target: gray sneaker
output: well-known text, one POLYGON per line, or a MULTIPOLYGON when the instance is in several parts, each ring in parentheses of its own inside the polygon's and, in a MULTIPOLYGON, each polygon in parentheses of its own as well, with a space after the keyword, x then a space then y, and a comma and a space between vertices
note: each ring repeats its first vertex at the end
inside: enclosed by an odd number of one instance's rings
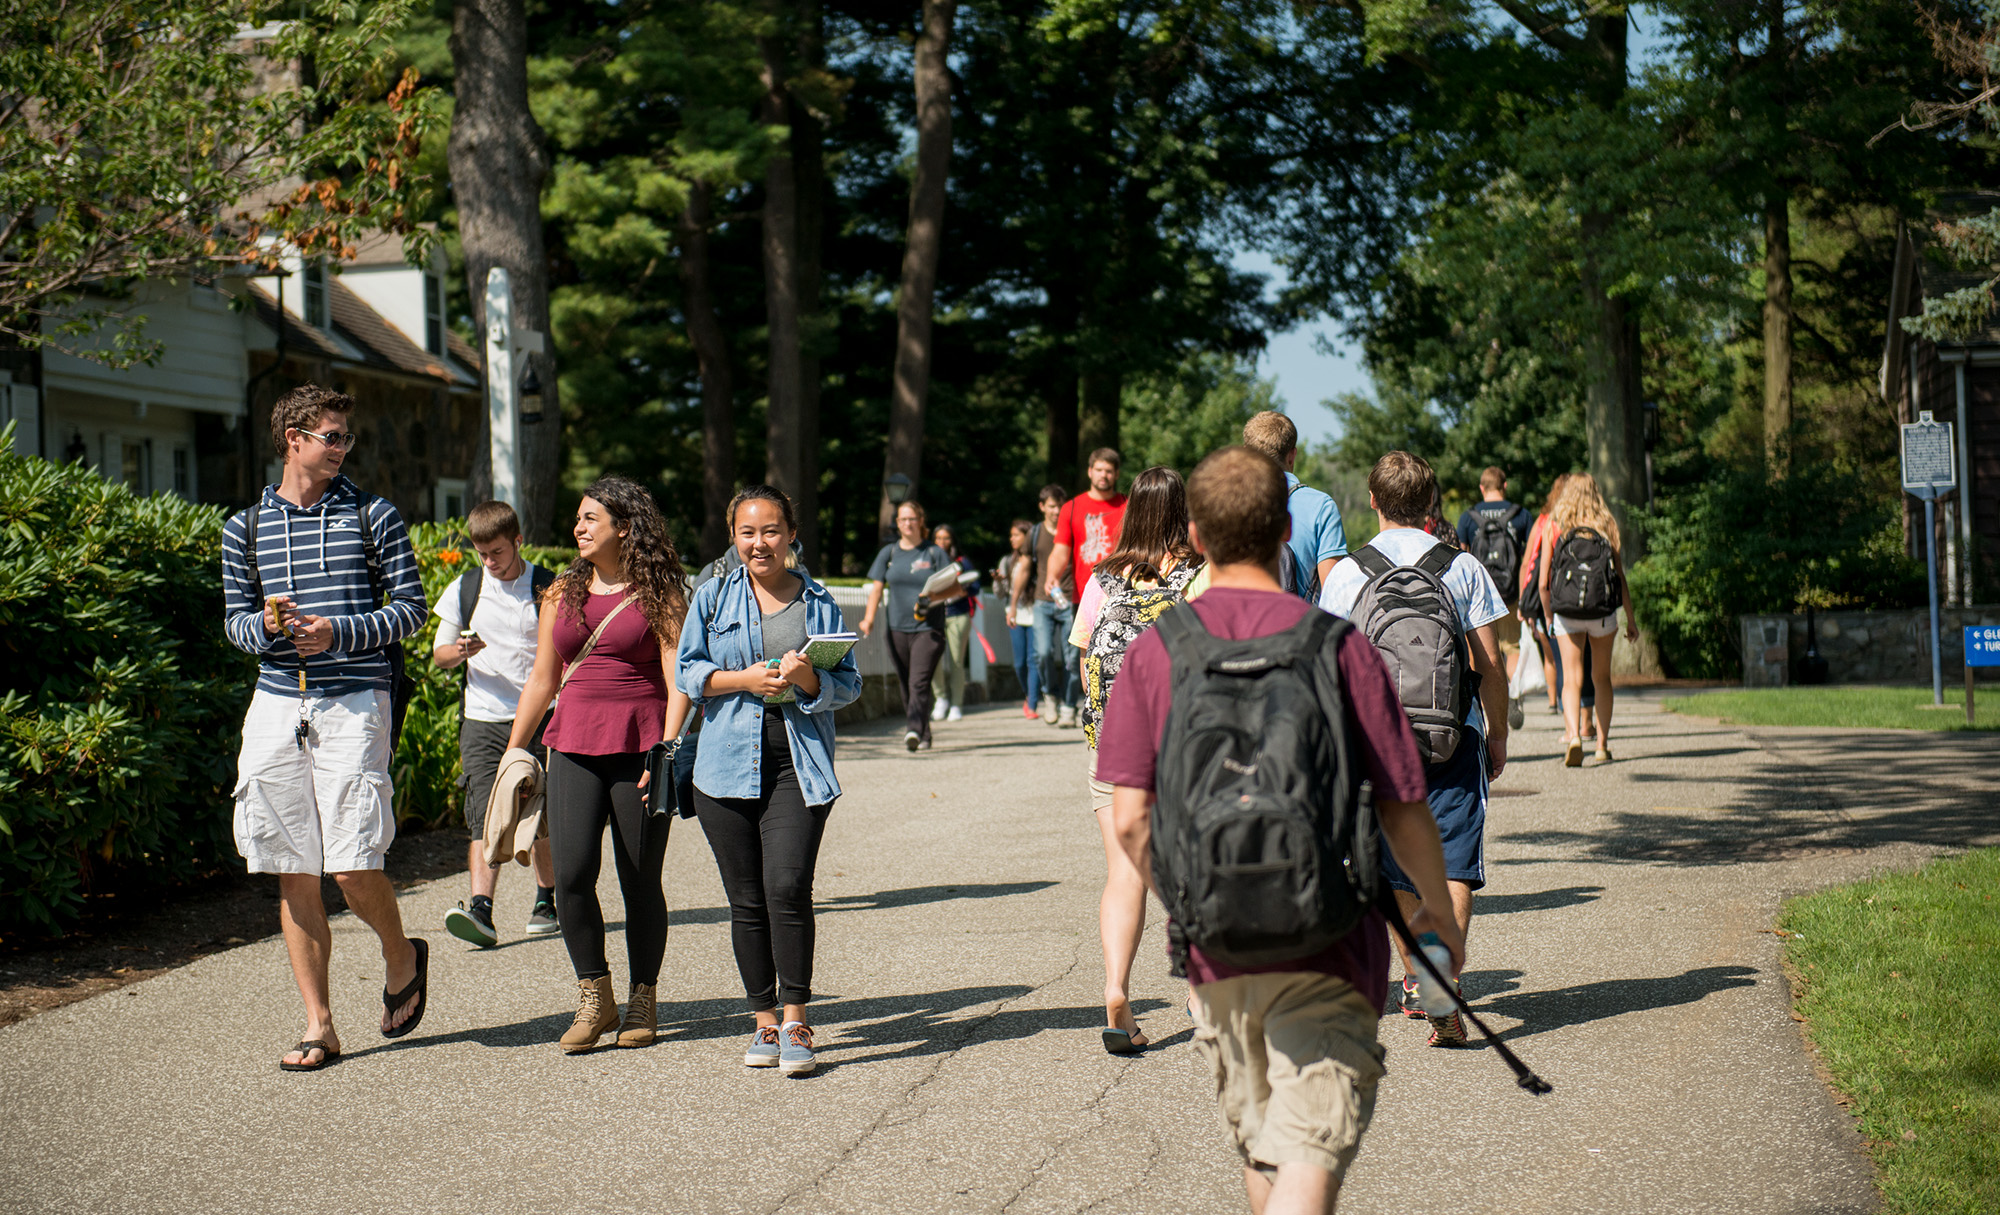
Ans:
POLYGON ((1508 721, 1510 729, 1523 729, 1525 718, 1525 712, 1521 698, 1514 698, 1509 702, 1508 721))
POLYGON ((1053 696, 1044 695, 1041 699, 1038 709, 1038 715, 1043 721, 1052 726, 1056 724, 1058 717, 1058 705, 1053 696))
POLYGON ((1078 718, 1077 709, 1073 706, 1066 706, 1062 708, 1058 724, 1062 728, 1077 728, 1080 724, 1078 718))
POLYGON ((784 1024, 780 1031, 782 1042, 779 1057, 779 1068, 784 1075, 800 1075, 809 1074, 815 1070, 817 1065, 812 1046, 812 1028, 802 1022, 792 1021, 784 1024))
POLYGON ((529 936, 545 936, 560 933, 560 925, 556 908, 552 902, 543 900, 536 902, 526 923, 524 932, 529 936))
POLYGON ((476 909, 470 910, 462 902, 446 913, 444 926, 451 935, 482 948, 494 946, 499 940, 489 919, 482 918, 476 909))
POLYGON ((763 1026, 756 1030, 743 1058, 744 1066, 755 1068, 780 1066, 781 1052, 778 1027, 773 1026, 763 1026))

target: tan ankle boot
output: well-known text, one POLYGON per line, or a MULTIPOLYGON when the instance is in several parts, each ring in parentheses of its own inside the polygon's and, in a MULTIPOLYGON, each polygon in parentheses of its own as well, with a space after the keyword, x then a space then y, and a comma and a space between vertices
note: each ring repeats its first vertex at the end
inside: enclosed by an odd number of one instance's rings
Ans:
POLYGON ((656 1037, 656 986, 651 984, 634 984, 631 988, 626 1010, 616 1040, 618 1047, 644 1047, 652 1044, 656 1037))
POLYGON ((594 979, 578 981, 580 1005, 572 1026, 560 1037, 559 1044, 563 1053, 581 1053, 593 1049, 602 1035, 616 1029, 619 1024, 619 1013, 611 980, 608 975, 594 979))

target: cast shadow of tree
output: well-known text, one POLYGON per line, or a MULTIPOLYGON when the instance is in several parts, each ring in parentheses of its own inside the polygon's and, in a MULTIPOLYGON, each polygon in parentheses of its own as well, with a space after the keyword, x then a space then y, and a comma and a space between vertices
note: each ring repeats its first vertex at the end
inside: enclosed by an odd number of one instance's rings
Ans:
MULTIPOLYGON (((1714 808, 1667 806, 1613 809, 1596 830, 1519 832, 1497 837, 1507 843, 1580 849, 1584 859, 1613 863, 1661 863, 1692 866, 1785 860, 1828 851, 1860 851, 1900 842, 1955 849, 2000 840, 2000 738, 1859 731, 1769 736, 1766 761, 1733 782, 1740 790, 1728 804, 1714 808)), ((1627 777, 1671 797, 1664 786, 1683 779, 1705 782, 1707 778, 1638 772, 1627 777)))
MULTIPOLYGON (((1058 885, 1053 879, 1004 883, 959 883, 948 885, 931 885, 815 900, 815 914, 900 908, 963 899, 984 899, 1034 893, 1058 885)), ((671 924, 717 924, 730 922, 730 910, 726 907, 673 909, 670 914, 671 924)))

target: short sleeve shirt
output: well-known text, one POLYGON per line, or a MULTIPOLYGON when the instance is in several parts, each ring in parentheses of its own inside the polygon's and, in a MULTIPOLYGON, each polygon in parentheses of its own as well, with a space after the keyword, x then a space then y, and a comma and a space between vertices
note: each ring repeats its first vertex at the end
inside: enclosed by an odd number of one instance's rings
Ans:
MULTIPOLYGON (((1034 565, 1030 578, 1033 601, 1046 602, 1050 600, 1045 577, 1055 542, 1054 532, 1044 524, 1036 523, 1031 534, 1033 543, 1034 565)), ((1062 591, 1074 602, 1073 589, 1075 585, 1073 572, 1066 572, 1062 581, 1062 591)))
MULTIPOLYGON (((1443 581, 1454 602, 1462 629, 1467 633, 1508 616, 1508 609, 1489 573, 1473 554, 1460 552, 1447 570, 1443 581)), ((1345 619, 1350 617, 1368 577, 1357 562, 1347 561, 1337 566, 1329 577, 1320 600, 1320 607, 1345 619)), ((1398 565, 1412 565, 1442 541, 1416 528, 1390 528, 1379 533, 1369 544, 1398 565)), ((1476 697, 1467 723, 1484 734, 1483 712, 1476 697)))
MULTIPOLYGON (((1422 802, 1428 796, 1425 769, 1390 676, 1376 650, 1356 631, 1343 637, 1337 657, 1351 730, 1364 771, 1379 799, 1422 802)), ((1099 737, 1096 778, 1109 784, 1153 790, 1157 754, 1172 697, 1171 664, 1157 630, 1148 630, 1132 643, 1110 695, 1099 737)), ((1188 976, 1197 984, 1244 973, 1302 970, 1346 979, 1379 1007, 1386 996, 1388 953, 1387 929, 1377 913, 1371 913, 1345 940, 1319 955, 1264 967, 1233 969, 1192 949, 1188 976)), ((1291 627, 1313 608, 1294 595, 1212 586, 1193 607, 1205 626, 1218 637, 1240 640, 1270 635, 1291 627)))
POLYGON ((486 722, 511 722, 523 688, 532 672, 538 643, 539 618, 531 587, 535 566, 526 562, 520 576, 510 582, 494 578, 482 567, 473 569, 449 584, 432 609, 440 621, 436 644, 452 643, 468 624, 460 619, 460 588, 466 578, 484 579, 469 624, 485 647, 467 661, 464 708, 467 719, 486 722))
POLYGON ((1288 489, 1288 507, 1292 528, 1289 545, 1296 564, 1307 579, 1299 585, 1309 588, 1321 562, 1345 556, 1348 552, 1343 523, 1337 504, 1324 492, 1302 484, 1294 474, 1285 473, 1288 489))
POLYGON ((1053 543, 1070 546, 1076 588, 1088 587, 1096 565, 1110 555, 1116 547, 1128 498, 1122 493, 1102 502, 1088 494, 1081 494, 1064 503, 1053 543))
POLYGON ((933 544, 905 550, 900 543, 892 542, 881 549, 870 568, 868 579, 885 584, 889 629, 900 632, 921 632, 943 628, 942 608, 935 608, 920 620, 915 614, 916 603, 926 581, 938 571, 953 564, 947 553, 933 544))

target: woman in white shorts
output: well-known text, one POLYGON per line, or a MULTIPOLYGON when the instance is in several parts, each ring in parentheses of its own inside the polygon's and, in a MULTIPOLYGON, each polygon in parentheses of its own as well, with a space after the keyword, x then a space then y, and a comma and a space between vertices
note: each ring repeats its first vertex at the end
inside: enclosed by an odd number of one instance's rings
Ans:
MULTIPOLYGON (((1622 605, 1627 639, 1636 641, 1638 634, 1632 601, 1626 582, 1621 540, 1617 523, 1592 476, 1582 473, 1571 475, 1551 513, 1552 556, 1539 563, 1538 579, 1543 604, 1548 606, 1563 668, 1562 705, 1566 731, 1564 745, 1566 767, 1578 767, 1583 761, 1583 737, 1586 732, 1581 704, 1586 638, 1611 639, 1617 631, 1616 609, 1622 605), (1596 532, 1609 545, 1612 561, 1607 577, 1610 591, 1614 592, 1613 611, 1601 616, 1564 615, 1560 606, 1568 600, 1559 592, 1552 597, 1552 583, 1573 573, 1564 567, 1565 545, 1579 528, 1596 532)), ((1596 747, 1594 759, 1599 763, 1610 762, 1609 736, 1614 696, 1611 678, 1612 642, 1589 646, 1591 681, 1595 687, 1596 747)))

